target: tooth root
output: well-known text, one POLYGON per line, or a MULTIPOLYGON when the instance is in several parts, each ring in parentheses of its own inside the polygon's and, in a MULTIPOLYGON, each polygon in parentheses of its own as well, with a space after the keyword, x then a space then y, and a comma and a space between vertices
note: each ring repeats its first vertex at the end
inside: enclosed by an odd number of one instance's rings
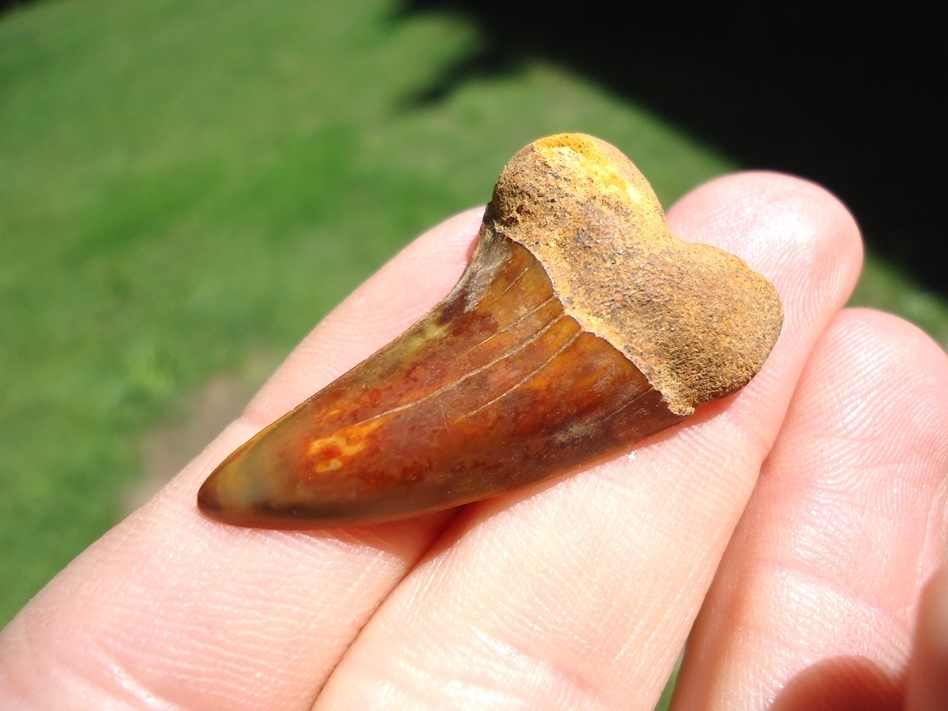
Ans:
POLYGON ((393 520, 455 506, 546 479, 617 451, 682 420, 698 406, 742 388, 761 367, 781 330, 782 312, 774 287, 736 258, 709 247, 681 243, 667 232, 661 208, 644 178, 615 148, 588 136, 565 134, 540 140, 517 154, 501 175, 486 214, 473 260, 452 292, 408 332, 271 425, 226 458, 198 491, 199 509, 214 519, 239 525, 275 528, 315 528, 393 520))
POLYGON ((403 336, 254 437, 234 453, 207 479, 198 496, 202 511, 217 519, 242 525, 281 528, 307 528, 389 520, 458 505, 532 483, 604 455, 678 421, 638 369, 606 341, 583 330, 562 308, 541 265, 524 247, 500 237, 481 250, 453 293, 403 336), (485 270, 495 277, 485 283, 485 270))

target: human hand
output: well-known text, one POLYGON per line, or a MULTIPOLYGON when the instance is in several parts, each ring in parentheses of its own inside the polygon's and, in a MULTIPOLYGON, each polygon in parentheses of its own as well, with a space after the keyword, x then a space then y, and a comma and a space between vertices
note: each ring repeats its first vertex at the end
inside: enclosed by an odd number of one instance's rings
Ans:
POLYGON ((854 221, 832 197, 806 182, 771 174, 747 174, 720 179, 696 190, 668 213, 671 230, 681 238, 713 244, 741 256, 778 286, 786 315, 782 336, 760 374, 740 394, 705 407, 684 424, 650 439, 625 455, 546 485, 434 515, 379 526, 312 532, 240 529, 206 520, 195 510, 195 490, 217 463, 262 427, 403 331, 454 285, 465 263, 481 211, 456 216, 414 242, 327 318, 296 350, 234 423, 157 496, 88 549, 42 591, 0 635, 0 707, 14 709, 160 708, 215 709, 492 708, 587 709, 652 708, 694 623, 675 703, 681 709, 929 709, 948 697, 948 575, 935 581, 921 623, 929 640, 911 660, 910 684, 904 684, 921 587, 944 559, 948 525, 948 357, 923 334, 895 317, 864 310, 841 310, 858 275, 862 251, 854 221), (935 689, 926 707, 916 689, 935 689))

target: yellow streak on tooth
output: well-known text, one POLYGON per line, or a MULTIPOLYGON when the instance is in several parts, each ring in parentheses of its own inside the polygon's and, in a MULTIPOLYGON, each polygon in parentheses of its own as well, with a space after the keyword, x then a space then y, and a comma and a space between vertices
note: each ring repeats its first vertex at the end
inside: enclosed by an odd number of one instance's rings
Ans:
POLYGON ((311 472, 316 475, 336 471, 343 467, 346 459, 360 453, 366 448, 368 436, 381 425, 383 418, 369 420, 339 431, 328 437, 315 440, 310 443, 307 452, 309 458, 312 463, 311 472))

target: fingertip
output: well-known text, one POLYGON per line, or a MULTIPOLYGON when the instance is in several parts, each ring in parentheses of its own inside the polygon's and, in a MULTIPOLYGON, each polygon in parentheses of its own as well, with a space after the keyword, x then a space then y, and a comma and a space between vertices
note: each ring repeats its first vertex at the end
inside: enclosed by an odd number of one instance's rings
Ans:
POLYGON ((931 336, 918 326, 897 315, 883 311, 866 307, 852 307, 845 310, 839 317, 851 322, 855 322, 857 328, 866 333, 865 337, 871 338, 886 347, 879 356, 898 358, 900 354, 910 356, 915 368, 930 372, 943 383, 948 376, 948 354, 931 336))
POLYGON ((710 243, 735 253, 774 282, 785 298, 818 282, 825 291, 820 298, 847 298, 854 286, 862 265, 863 247, 859 228, 853 215, 837 197, 824 188, 808 180, 775 172, 757 171, 732 174, 715 179, 698 187, 679 201, 669 212, 669 222, 673 232, 690 241, 710 243))
POLYGON ((850 412, 857 412, 868 406, 888 415, 887 423, 892 441, 900 443, 932 462, 934 466, 948 469, 948 441, 943 435, 948 429, 948 403, 943 396, 948 390, 948 356, 934 340, 918 327, 895 315, 867 308, 849 308, 837 315, 821 348, 824 357, 807 367, 826 368, 824 381, 832 385, 858 376, 858 387, 849 387, 846 397, 850 402, 850 412))
POLYGON ((758 221, 766 223, 772 219, 773 213, 797 212, 826 231, 839 232, 848 240, 852 240, 851 247, 861 249, 860 231, 855 218, 842 201, 830 191, 817 183, 793 175, 771 171, 745 171, 718 177, 700 185, 682 198, 669 211, 669 217, 677 222, 688 219, 689 214, 706 214, 718 220, 732 220, 747 215, 759 216, 758 221))

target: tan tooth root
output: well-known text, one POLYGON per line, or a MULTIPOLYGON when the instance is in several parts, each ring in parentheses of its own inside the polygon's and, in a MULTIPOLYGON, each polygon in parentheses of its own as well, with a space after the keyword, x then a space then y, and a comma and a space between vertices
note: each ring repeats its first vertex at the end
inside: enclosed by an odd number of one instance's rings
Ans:
POLYGON ((699 405, 739 390, 758 372, 778 337, 783 319, 779 299, 771 284, 735 257, 711 247, 684 243, 668 233, 657 197, 633 164, 611 145, 582 134, 562 134, 537 141, 519 152, 503 171, 487 209, 473 260, 453 291, 409 331, 255 436, 217 467, 198 492, 198 506, 207 516, 238 525, 279 528, 313 528, 378 522, 418 515, 484 498, 554 476, 632 446, 637 441, 682 420, 699 405))

